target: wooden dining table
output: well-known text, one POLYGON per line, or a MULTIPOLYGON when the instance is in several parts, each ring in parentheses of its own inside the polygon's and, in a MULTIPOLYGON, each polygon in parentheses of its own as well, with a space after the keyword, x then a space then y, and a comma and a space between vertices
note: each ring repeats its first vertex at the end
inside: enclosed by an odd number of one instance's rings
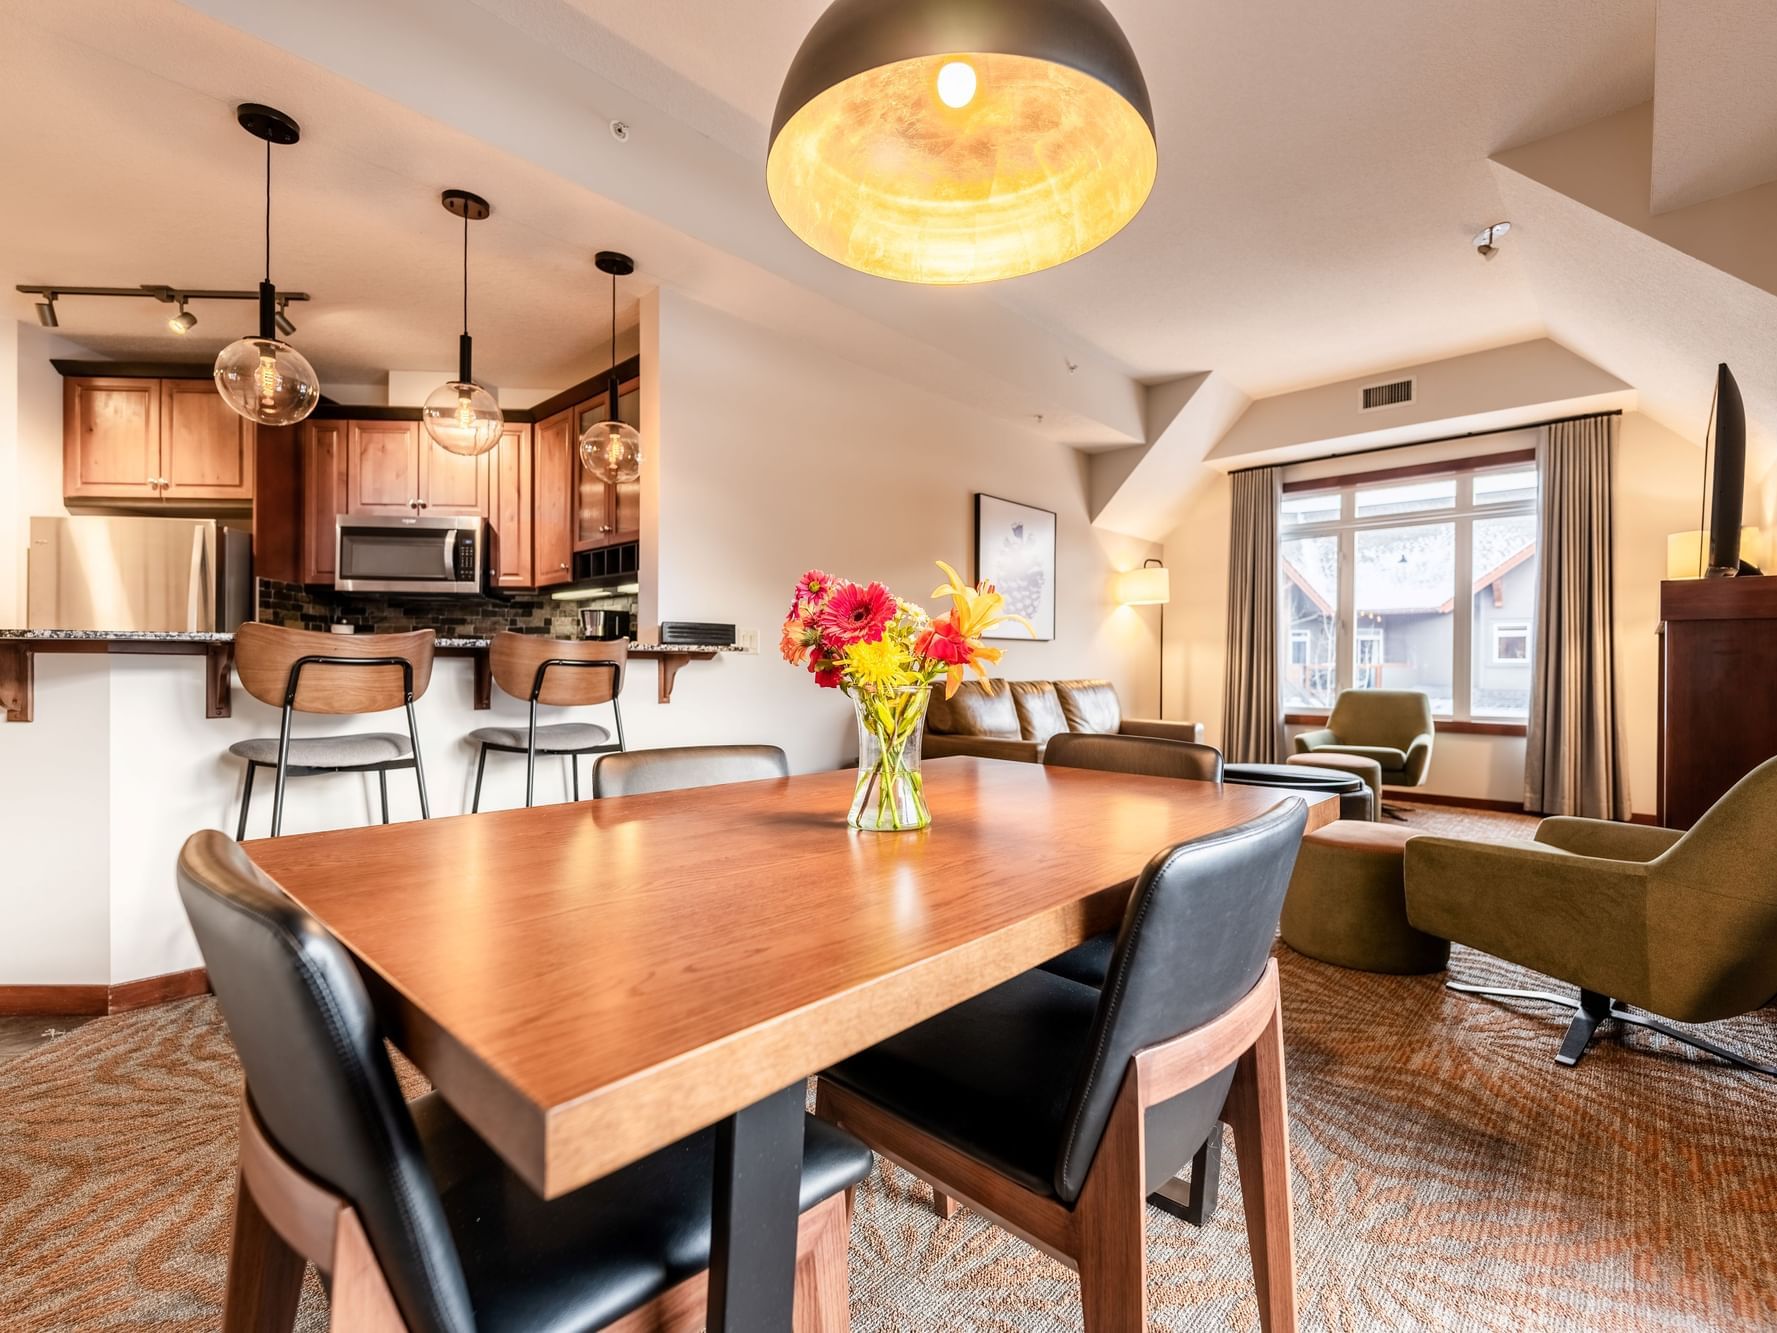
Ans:
POLYGON ((710 1125, 718 1126, 708 1307, 711 1330, 787 1329, 794 1281, 797 1191, 806 1077, 1119 924, 1131 883, 1159 849, 1248 821, 1285 800, 1305 801, 1311 830, 1338 817, 1330 795, 955 757, 928 761, 924 780, 933 826, 915 833, 854 833, 843 823, 856 775, 845 771, 248 842, 250 856, 356 956, 390 1037, 455 1109, 540 1196, 555 1198, 710 1125))

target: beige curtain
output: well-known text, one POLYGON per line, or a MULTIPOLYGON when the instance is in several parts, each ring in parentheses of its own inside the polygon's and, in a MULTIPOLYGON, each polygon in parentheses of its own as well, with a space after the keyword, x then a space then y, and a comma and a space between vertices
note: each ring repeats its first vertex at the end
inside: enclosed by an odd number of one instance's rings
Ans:
POLYGON ((1249 469, 1233 475, 1227 628, 1228 653, 1223 705, 1223 751, 1229 762, 1280 762, 1284 751, 1278 675, 1280 653, 1277 635, 1278 572, 1278 518, 1281 495, 1281 468, 1249 469))
POLYGON ((1613 630, 1612 444, 1616 417, 1594 417, 1551 424, 1539 453, 1539 596, 1525 774, 1525 810, 1627 821, 1631 812, 1615 672, 1613 630))

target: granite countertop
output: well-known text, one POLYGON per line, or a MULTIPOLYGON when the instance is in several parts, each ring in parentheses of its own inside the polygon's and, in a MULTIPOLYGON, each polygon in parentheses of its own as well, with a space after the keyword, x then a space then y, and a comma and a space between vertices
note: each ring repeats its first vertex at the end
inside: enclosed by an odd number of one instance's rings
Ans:
MULTIPOLYGON (((233 633, 185 631, 108 631, 52 629, 0 629, 0 641, 53 642, 64 641, 183 642, 195 644, 233 643, 233 633)), ((632 642, 627 645, 632 652, 682 652, 699 655, 741 651, 738 645, 692 645, 632 642)), ((486 638, 440 637, 435 640, 435 647, 449 649, 486 649, 491 641, 486 638)))

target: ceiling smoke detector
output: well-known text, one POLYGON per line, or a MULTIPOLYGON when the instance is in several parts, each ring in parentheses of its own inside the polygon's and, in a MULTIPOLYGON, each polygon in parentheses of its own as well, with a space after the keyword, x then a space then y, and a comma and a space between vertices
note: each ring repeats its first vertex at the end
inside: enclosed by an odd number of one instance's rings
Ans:
POLYGON ((1481 257, 1490 260, 1497 252, 1497 242, 1501 240, 1510 232, 1512 225, 1509 221, 1499 221, 1483 229, 1473 237, 1472 243, 1481 257))

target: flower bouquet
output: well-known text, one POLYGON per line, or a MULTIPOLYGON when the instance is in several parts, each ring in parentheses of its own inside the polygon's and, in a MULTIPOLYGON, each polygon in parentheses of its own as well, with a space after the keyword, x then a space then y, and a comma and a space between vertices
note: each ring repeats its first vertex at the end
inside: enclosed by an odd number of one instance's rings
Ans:
POLYGON ((920 773, 921 738, 931 687, 943 679, 946 698, 954 694, 968 668, 987 682, 986 664, 999 661, 1002 651, 980 641, 988 629, 1010 620, 1035 633, 1026 618, 1004 612, 1004 599, 987 583, 970 586, 948 564, 939 562, 948 582, 931 594, 951 598, 951 609, 934 620, 920 605, 899 599, 880 583, 861 585, 810 570, 797 585, 779 646, 790 664, 807 667, 820 687, 840 689, 852 699, 857 713, 860 747, 857 785, 847 822, 853 828, 878 831, 923 829, 931 824, 920 773))

